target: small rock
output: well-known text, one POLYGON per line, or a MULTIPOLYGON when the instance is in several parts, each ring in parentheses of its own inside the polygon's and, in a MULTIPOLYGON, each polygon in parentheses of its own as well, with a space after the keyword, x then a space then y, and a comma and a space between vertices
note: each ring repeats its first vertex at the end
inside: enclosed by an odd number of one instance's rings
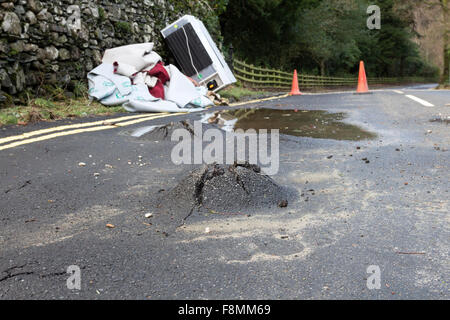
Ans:
POLYGON ((205 233, 210 233, 211 232, 209 227, 206 227, 205 229, 205 233))
POLYGON ((109 228, 114 228, 116 227, 112 224, 106 224, 106 227, 109 228))
POLYGON ((28 7, 35 13, 36 13, 42 10, 42 6, 43 7, 41 2, 36 0, 28 0, 28 7))
POLYGON ((68 60, 70 57, 70 53, 67 49, 63 48, 61 50, 60 48, 59 55, 59 59, 62 60, 68 60))
POLYGON ((80 162, 79 161, 78 166, 82 167, 86 166, 86 163, 82 162, 80 162))
POLYGON ((18 35, 20 35, 22 31, 21 26, 20 20, 16 14, 12 12, 7 12, 4 14, 2 26, 3 31, 9 34, 18 35))
POLYGON ((288 202, 287 200, 283 200, 279 202, 278 205, 280 208, 286 207, 288 206, 288 202))
POLYGON ((38 46, 34 44, 29 44, 29 43, 24 45, 24 51, 29 52, 36 52, 39 48, 38 46))
POLYGON ((146 213, 145 216, 145 218, 149 218, 153 216, 153 214, 151 213, 146 213))
POLYGON ((47 59, 51 60, 55 60, 57 59, 59 55, 59 51, 53 46, 49 46, 44 49, 45 51, 45 55, 47 59))
POLYGON ((37 19, 35 15, 32 11, 27 11, 25 15, 26 19, 30 24, 31 25, 35 24, 37 21, 37 19))
POLYGON ((46 21, 50 19, 53 16, 46 10, 48 9, 44 9, 40 11, 36 16, 37 19, 42 21, 46 21))

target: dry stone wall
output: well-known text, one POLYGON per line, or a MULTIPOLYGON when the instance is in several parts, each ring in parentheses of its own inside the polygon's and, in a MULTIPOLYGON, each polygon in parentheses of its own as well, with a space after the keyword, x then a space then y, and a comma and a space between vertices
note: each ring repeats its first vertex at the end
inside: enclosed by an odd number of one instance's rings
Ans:
POLYGON ((79 81, 85 81, 87 72, 99 64, 104 50, 109 48, 134 43, 155 41, 155 49, 164 57, 167 53, 159 31, 170 22, 185 14, 192 14, 202 19, 215 39, 220 39, 218 20, 209 6, 207 0, 180 0, 176 1, 162 0, 57 0, 53 1, 25 0, 0 0, 0 99, 5 101, 6 97, 16 99, 25 93, 33 92, 48 85, 62 87, 72 91, 79 81))

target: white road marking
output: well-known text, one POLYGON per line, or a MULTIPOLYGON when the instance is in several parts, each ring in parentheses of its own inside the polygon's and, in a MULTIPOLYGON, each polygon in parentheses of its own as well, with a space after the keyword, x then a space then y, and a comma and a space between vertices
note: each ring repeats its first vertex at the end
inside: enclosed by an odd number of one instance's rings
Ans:
POLYGON ((400 90, 392 90, 395 92, 399 94, 404 94, 404 92, 400 90))
POLYGON ((423 105, 423 106, 430 107, 434 107, 434 105, 424 100, 412 95, 406 95, 406 97, 407 97, 423 105))

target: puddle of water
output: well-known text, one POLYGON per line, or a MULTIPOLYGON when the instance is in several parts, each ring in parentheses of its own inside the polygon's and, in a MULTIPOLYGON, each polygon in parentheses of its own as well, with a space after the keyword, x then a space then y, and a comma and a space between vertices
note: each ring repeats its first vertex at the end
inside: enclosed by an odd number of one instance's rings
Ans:
POLYGON ((280 133, 293 136, 297 136, 341 140, 351 140, 355 141, 375 138, 376 134, 363 130, 357 126, 341 122, 345 117, 345 113, 329 113, 325 111, 317 110, 290 110, 259 108, 254 108, 250 109, 237 109, 224 111, 210 115, 207 121, 210 123, 216 123, 224 129, 241 129, 245 130, 250 129, 279 129, 280 133))

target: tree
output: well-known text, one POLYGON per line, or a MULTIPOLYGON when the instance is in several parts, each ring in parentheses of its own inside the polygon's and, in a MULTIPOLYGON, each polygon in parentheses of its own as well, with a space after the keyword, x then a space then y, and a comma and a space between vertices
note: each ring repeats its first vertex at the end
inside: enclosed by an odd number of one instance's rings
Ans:
POLYGON ((359 60, 361 53, 356 39, 360 39, 365 27, 365 22, 364 15, 361 14, 360 8, 356 2, 349 3, 348 1, 340 0, 322 1, 317 7, 305 9, 301 14, 299 20, 301 23, 299 27, 299 34, 301 35, 297 40, 301 47, 306 50, 319 67, 321 75, 326 75, 326 69, 334 72, 347 71, 353 67, 359 60))
MULTIPOLYGON (((441 75, 440 82, 443 83, 449 80, 450 56, 450 0, 426 0, 421 2, 421 4, 425 10, 438 9, 438 15, 433 15, 433 19, 440 22, 440 30, 436 31, 442 34, 442 51, 443 49, 442 60, 443 70, 441 70, 441 75)), ((413 20, 412 13, 417 7, 417 3, 412 0, 398 0, 398 5, 400 15, 407 20, 408 18, 412 27, 415 30, 415 25, 413 20)))
MULTIPOLYGON (((229 0, 226 9, 220 17, 222 32, 226 46, 232 43, 238 57, 251 63, 289 70, 296 68, 303 72, 335 75, 356 74, 359 60, 365 60, 368 73, 372 76, 393 76, 414 75, 422 73, 426 66, 419 54, 418 47, 412 40, 415 35, 411 26, 413 19, 411 11, 397 8, 396 4, 405 2, 410 5, 412 0, 350 0, 229 0), (381 7, 382 17, 382 26, 380 30, 369 30, 366 25, 368 4, 376 4, 381 7)), ((432 0, 436 1, 450 1, 450 0, 432 0)))
POLYGON ((442 29, 444 43, 443 44, 444 69, 442 73, 441 82, 442 84, 448 81, 450 82, 450 74, 449 76, 450 70, 450 0, 439 0, 439 4, 442 10, 442 16, 444 24, 443 31, 442 29))

